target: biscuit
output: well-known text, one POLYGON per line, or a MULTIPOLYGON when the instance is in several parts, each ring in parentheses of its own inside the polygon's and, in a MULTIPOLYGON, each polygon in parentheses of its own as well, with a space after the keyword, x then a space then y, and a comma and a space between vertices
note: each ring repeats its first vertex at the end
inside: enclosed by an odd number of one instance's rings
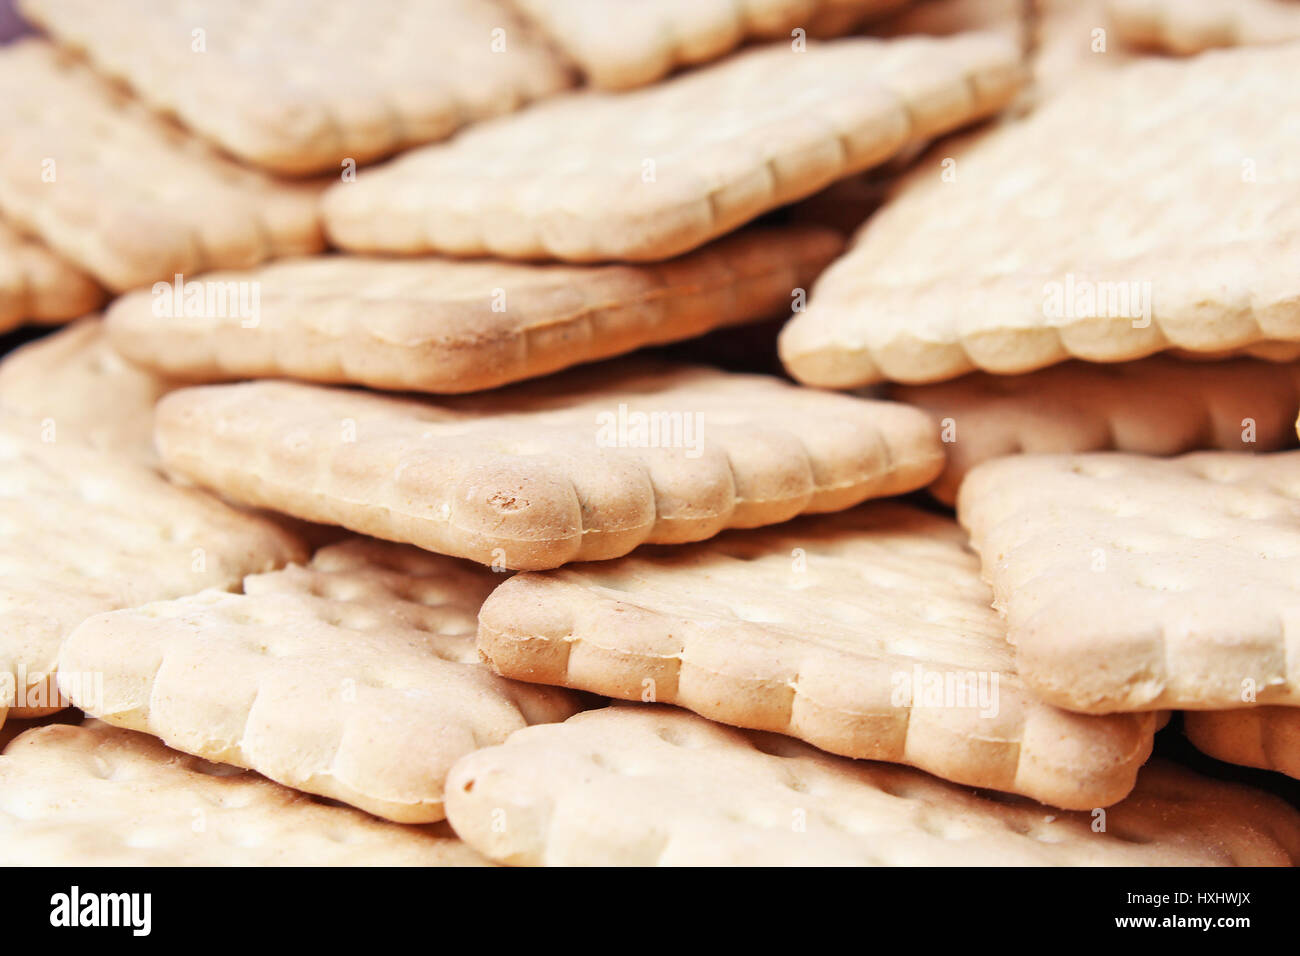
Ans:
POLYGON ((1247 451, 1271 451, 1296 444, 1289 409, 1300 408, 1300 364, 1274 364, 1251 360, 1190 363, 1159 356, 1133 362, 1109 365, 1072 362, 1020 376, 997 376, 978 372, 949 382, 922 386, 893 386, 885 393, 892 399, 929 410, 946 442, 947 467, 930 490, 941 502, 952 504, 966 472, 987 459, 1022 453, 1055 453, 1117 450, 1153 455, 1174 455, 1205 448, 1247 451))
POLYGON ((7 411, 0 415, 0 719, 7 705, 13 717, 35 716, 62 708, 51 680, 61 642, 76 625, 92 614, 193 593, 209 587, 235 587, 246 574, 265 571, 305 556, 299 540, 269 521, 236 511, 201 491, 173 486, 151 468, 124 456, 106 453, 60 435, 58 422, 44 422, 7 411))
POLYGON ((37 240, 20 234, 10 225, 0 218, 0 333, 28 322, 55 323, 78 317, 97 308, 103 300, 103 290, 88 276, 37 240))
POLYGON ((1300 451, 1256 455, 1237 452, 1201 452, 1169 460, 1114 453, 1015 456, 986 462, 967 474, 958 497, 958 512, 1006 619, 1019 673, 1043 699, 1068 709, 1094 713, 1156 709, 1224 709, 1263 704, 1300 704, 1300 631, 1293 625, 1300 610, 1300 451))
POLYGON ((1300 255, 1300 163, 1288 125, 1277 120, 1300 104, 1300 93, 1287 81, 1299 47, 1262 47, 1209 53, 1193 62, 1144 62, 1069 86, 1020 122, 999 125, 957 152, 943 143, 903 179, 894 198, 866 223, 851 247, 815 284, 806 308, 781 333, 780 350, 788 371, 808 385, 848 388, 883 380, 918 383, 947 379, 978 368, 1000 374, 1022 373, 1075 357, 1100 362, 1131 360, 1168 348, 1217 353, 1269 340, 1300 341, 1300 275, 1291 265, 1300 255))
POLYGON ((153 407, 159 397, 177 384, 126 361, 109 345, 101 319, 92 316, 22 347, 0 359, 0 405, 56 427, 58 437, 73 439, 151 464, 157 460, 153 448, 153 407))
POLYGON ((1300 709, 1282 706, 1266 706, 1257 708, 1219 711, 1190 711, 1184 714, 1184 729, 1187 736, 1199 750, 1217 759, 1240 765, 1277 771, 1300 780, 1300 709))
POLYGON ((319 185, 281 183, 226 159, 209 146, 152 113, 78 61, 42 41, 31 38, 0 49, 0 126, 6 133, 0 148, 0 212, 21 230, 32 233, 115 291, 212 269, 248 267, 273 257, 316 252, 324 244, 317 217, 319 185))
POLYGON ((789 314, 793 296, 805 289, 844 245, 839 233, 812 227, 748 229, 678 259, 658 265, 566 266, 427 258, 404 260, 333 256, 278 262, 250 272, 210 274, 199 280, 204 286, 254 282, 259 288, 257 315, 250 319, 227 309, 224 317, 157 316, 152 295, 144 290, 119 298, 108 314, 108 327, 114 346, 129 358, 165 373, 203 381, 282 376, 330 383, 354 383, 384 389, 453 393, 482 390, 655 344, 690 338, 718 327, 789 314))
POLYGON ((960 528, 953 521, 903 505, 878 503, 765 531, 733 532, 691 547, 642 551, 621 560, 518 575, 503 583, 485 602, 479 618, 478 648, 498 672, 508 677, 577 688, 619 698, 677 704, 725 724, 792 735, 835 754, 909 764, 959 783, 1020 793, 1056 806, 1085 809, 1113 804, 1127 795, 1152 747, 1154 715, 1081 716, 1042 704, 1018 680, 1004 629, 960 528))
POLYGON ((180 389, 164 397, 155 410, 156 443, 166 467, 233 500, 503 568, 543 570, 572 561, 618 557, 642 543, 678 543, 705 539, 728 527, 751 527, 783 521, 801 513, 841 510, 868 498, 894 495, 926 485, 942 468, 941 445, 926 413, 905 406, 807 390, 764 376, 728 374, 701 367, 643 362, 606 363, 496 392, 426 401, 277 381, 180 389))
POLYGON ((1300 7, 1290 0, 1108 0, 1110 19, 1115 33, 1123 42, 1142 47, 1153 48, 1181 55, 1195 54, 1214 47, 1221 47, 1282 42, 1300 39, 1300 7))
POLYGON ((19 0, 24 14, 74 50, 85 53, 100 71, 126 83, 149 105, 171 115, 248 163, 285 174, 338 171, 344 159, 361 163, 447 136, 466 123, 507 112, 570 85, 571 79, 563 62, 505 2, 491 0, 317 0, 306 7, 295 0, 189 0, 159 4, 151 0, 117 0, 110 9, 96 0, 19 0))
POLYGON ((643 90, 620 94, 586 91, 560 97, 469 130, 447 143, 424 147, 328 189, 322 200, 326 228, 336 245, 360 252, 444 253, 577 261, 666 259, 702 245, 777 206, 811 195, 833 181, 884 162, 909 146, 999 110, 1014 95, 1021 80, 1017 49, 1002 36, 952 38, 854 39, 809 45, 803 53, 784 43, 761 47, 643 90))
POLYGON ((659 0, 653 3, 611 3, 607 0, 514 0, 517 7, 541 27, 581 68, 589 83, 605 89, 625 89, 650 83, 681 67, 693 66, 719 58, 747 41, 790 40, 793 30, 802 30, 805 36, 826 37, 847 33, 864 20, 906 4, 908 0, 696 0, 659 0))
POLYGON ((61 674, 102 674, 102 687, 88 688, 75 681, 63 689, 75 706, 118 727, 154 734, 172 749, 258 772, 282 785, 339 800, 395 822, 422 823, 444 819, 442 790, 447 772, 457 758, 479 747, 502 742, 513 731, 534 722, 563 720, 579 710, 575 696, 563 690, 520 684, 499 677, 478 659, 474 637, 478 607, 500 579, 492 571, 406 546, 354 539, 319 550, 308 567, 294 566, 245 579, 243 595, 216 591, 94 616, 81 623, 65 641, 58 660, 61 674))
POLYGON ((1144 768, 1133 796, 1113 807, 1085 812, 1054 811, 1025 799, 969 790, 906 767, 830 756, 788 737, 726 728, 685 712, 658 706, 622 705, 580 714, 564 723, 525 728, 501 745, 476 752, 459 761, 448 780, 448 817, 461 838, 495 861, 535 865, 1151 865, 1293 865, 1300 857, 1300 813, 1272 795, 1200 777, 1169 763, 1156 762, 1144 768))
POLYGON ((488 862, 455 837, 445 825, 413 827, 379 821, 356 810, 324 804, 252 774, 170 751, 152 737, 90 721, 80 726, 55 725, 27 731, 0 753, 0 866, 302 866, 340 865, 481 866, 488 862))

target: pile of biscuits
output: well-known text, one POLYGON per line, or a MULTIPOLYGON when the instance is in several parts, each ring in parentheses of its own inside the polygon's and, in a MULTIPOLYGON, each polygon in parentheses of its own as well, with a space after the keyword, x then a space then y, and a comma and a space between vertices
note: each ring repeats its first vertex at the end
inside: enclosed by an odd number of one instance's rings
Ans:
POLYGON ((1283 796, 1300 769, 1300 320, 1300 0, 318 0, 18 0, 35 33, 0 48, 0 326, 67 323, 0 361, 0 864, 835 865, 1291 865, 1300 860, 1300 809, 1283 796), (1156 733, 1187 736, 1217 775, 1151 756, 1156 733))

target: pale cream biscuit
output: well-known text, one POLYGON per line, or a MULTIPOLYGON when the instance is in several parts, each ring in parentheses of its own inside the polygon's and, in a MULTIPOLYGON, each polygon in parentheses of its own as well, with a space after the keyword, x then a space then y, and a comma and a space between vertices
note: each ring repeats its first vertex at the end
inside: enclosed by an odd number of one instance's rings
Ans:
POLYGON ((1300 858, 1300 813, 1276 797, 1240 786, 1216 782, 1162 761, 1146 766, 1132 795, 1117 806, 1085 812, 1054 811, 1026 799, 972 791, 906 767, 831 756, 784 736, 734 730, 682 711, 659 706, 623 705, 583 713, 565 722, 519 730, 504 744, 463 757, 448 779, 448 818, 465 841, 496 861, 532 865, 1061 865, 1162 866, 1187 865, 1294 865, 1300 858))
POLYGON ((1220 760, 1246 766, 1277 771, 1300 780, 1300 708, 1281 706, 1267 706, 1259 708, 1218 711, 1190 711, 1183 714, 1185 734, 1199 750, 1220 760))
POLYGON ((0 864, 7 866, 482 866, 487 862, 443 825, 412 827, 383 822, 353 809, 324 804, 253 774, 170 751, 154 738, 91 721, 81 726, 54 725, 28 731, 10 743, 0 757, 0 864))
POLYGON ((215 591, 95 616, 84 621, 64 642, 58 662, 61 674, 101 676, 96 687, 74 679, 60 687, 76 707, 117 726, 153 734, 174 749, 256 771, 285 786, 333 798, 397 822, 420 823, 442 820, 444 776, 457 758, 480 747, 502 742, 513 731, 532 723, 563 720, 581 709, 568 691, 521 684, 498 677, 477 656, 474 639, 478 607, 501 578, 490 570, 406 546, 354 538, 319 550, 310 563, 245 578, 243 595, 215 591))
POLYGON ((430 401, 380 396, 294 383, 260 382, 181 389, 163 397, 155 412, 156 443, 167 468, 238 501, 505 568, 542 570, 572 561, 618 557, 642 543, 676 543, 705 539, 728 527, 751 527, 783 521, 803 512, 831 511, 924 486, 942 470, 942 449, 928 416, 916 408, 793 387, 777 379, 667 363, 625 362, 598 365, 495 392, 430 401))
POLYGON ((448 143, 424 147, 332 187, 322 201, 326 226, 336 245, 360 252, 427 252, 578 261, 665 259, 700 246, 773 208, 811 194, 837 179, 880 164, 908 147, 1001 109, 1021 85, 1019 51, 1004 37, 979 35, 958 38, 850 39, 810 45, 802 53, 783 43, 761 47, 646 89, 622 94, 587 91, 559 97, 467 131, 448 143))
POLYGON ((282 173, 339 172, 342 162, 361 163, 447 136, 466 123, 507 112, 566 87, 572 80, 558 55, 503 0, 316 0, 306 5, 295 0, 117 0, 111 8, 95 0, 19 0, 25 15, 52 33, 63 44, 86 54, 99 70, 130 85, 141 100, 171 115, 249 163, 282 173))
POLYGON ((55 691, 52 679, 60 643, 75 626, 92 614, 193 593, 208 588, 236 586, 246 574, 269 570, 306 556, 298 539, 267 520, 238 512, 201 491, 173 486, 153 469, 127 456, 110 454, 59 434, 58 425, 5 411, 0 417, 0 715, 7 706, 14 716, 33 716, 60 709, 64 704, 55 691))
POLYGON ((1022 453, 1052 453, 1115 450, 1154 455, 1174 455, 1204 448, 1246 451, 1272 451, 1295 444, 1290 409, 1300 407, 1300 364, 1275 364, 1245 359, 1213 362, 1190 362, 1159 356, 1134 362, 1106 365, 1072 362, 1020 376, 1000 376, 977 372, 943 384, 890 387, 888 397, 929 410, 945 443, 947 467, 930 490, 941 501, 952 505, 966 472, 987 459, 1022 453))
POLYGON ((0 49, 0 126, 6 133, 0 148, 0 212, 20 229, 33 234, 115 291, 212 269, 246 267, 274 257, 315 252, 324 244, 317 217, 318 184, 287 184, 238 165, 183 130, 157 116, 77 60, 42 41, 31 38, 0 49))
POLYGON ((87 275, 34 238, 20 234, 8 223, 0 218, 0 332, 28 322, 55 323, 79 317, 98 307, 103 300, 103 290, 87 275))
POLYGON ((992 596, 956 522, 903 505, 875 503, 860 508, 762 531, 732 532, 698 545, 642 551, 623 559, 514 576, 489 596, 481 611, 477 645, 503 676, 591 691, 614 697, 677 704, 725 724, 789 734, 836 754, 908 764, 960 783, 1020 793, 1053 805, 1083 810, 1108 805, 1126 797, 1151 750, 1155 715, 1081 716, 1040 703, 1017 676, 1003 623, 991 606, 992 596))
POLYGON ((1042 698, 1068 709, 1096 713, 1167 708, 1216 710, 1267 704, 1300 704, 1300 630, 1294 625, 1300 612, 1300 453, 1199 452, 1170 460, 1115 453, 1013 456, 984 463, 969 473, 958 496, 958 512, 1006 619, 1019 673, 1042 698))
POLYGON ((157 297, 144 290, 119 298, 107 314, 112 344, 127 357, 165 373, 203 381, 265 377, 286 377, 333 383, 355 383, 383 389, 453 393, 482 390, 655 344, 691 338, 715 328, 787 314, 827 263, 843 249, 842 236, 825 228, 793 227, 747 229, 677 259, 657 265, 564 266, 429 258, 398 260, 343 255, 277 262, 253 271, 205 274, 180 292, 193 298, 195 316, 160 314, 157 297), (219 287, 236 297, 241 283, 257 287, 256 307, 215 312, 198 304, 206 289, 219 287))
POLYGON ((1158 49, 1181 55, 1193 54, 1215 47, 1285 42, 1300 39, 1300 6, 1292 0, 1108 0, 1108 8, 1115 33, 1126 43, 1158 49))
POLYGON ((850 249, 816 282, 805 311, 796 314, 781 335, 781 355, 790 372, 806 384, 849 388, 885 379, 913 383, 944 380, 977 368, 1001 374, 1026 372, 1077 356, 1092 361, 1123 361, 1171 348, 1217 353, 1271 340, 1300 341, 1300 275, 1290 265, 1300 254, 1300 162, 1288 124, 1278 121, 1300 103, 1289 76, 1300 45, 1212 52, 1193 62, 1142 62, 1069 87, 1022 121, 1000 125, 956 148, 942 143, 902 181, 894 198, 866 223, 850 249))
POLYGON ((159 397, 178 384, 135 365, 121 357, 108 343, 102 319, 90 317, 22 347, 0 359, 0 404, 54 427, 56 436, 78 440, 123 457, 132 457, 151 464, 157 459, 153 449, 153 407, 159 397))
POLYGON ((607 0, 515 0, 515 4, 544 30, 580 66, 590 84, 609 89, 625 89, 651 83, 679 67, 692 66, 721 57, 744 42, 832 36, 847 33, 863 21, 906 4, 909 0, 658 0, 648 3, 611 2, 607 0))

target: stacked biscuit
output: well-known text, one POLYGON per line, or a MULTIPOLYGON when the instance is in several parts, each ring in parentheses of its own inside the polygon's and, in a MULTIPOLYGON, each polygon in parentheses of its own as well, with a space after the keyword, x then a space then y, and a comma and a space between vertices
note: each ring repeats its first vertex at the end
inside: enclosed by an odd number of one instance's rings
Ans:
POLYGON ((1009 3, 996 0, 697 0, 641 5, 575 0, 119 2, 20 0, 47 36, 0 47, 0 323, 77 321, 0 362, 0 861, 13 864, 382 864, 1291 865, 1300 859, 1300 812, 1277 795, 1150 756, 1161 726, 1225 762, 1300 777, 1300 450, 1293 451, 1300 400, 1300 97, 1286 80, 1300 52, 1288 3, 1009 3), (1153 44, 1189 58, 1145 57, 1153 44))

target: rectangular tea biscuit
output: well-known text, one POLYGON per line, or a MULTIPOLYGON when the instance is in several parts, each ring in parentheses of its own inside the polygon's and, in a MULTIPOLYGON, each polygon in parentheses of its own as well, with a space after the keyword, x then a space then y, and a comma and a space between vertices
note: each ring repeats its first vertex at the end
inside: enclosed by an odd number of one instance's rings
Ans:
POLYGON ((295 0, 117 0, 110 6, 94 0, 19 0, 22 11, 67 46, 85 53, 101 71, 128 84, 141 99, 209 138, 246 162, 282 173, 338 172, 344 160, 361 163, 449 135, 464 124, 509 111, 570 84, 564 63, 503 0, 313 0, 308 5, 295 0))
POLYGON ((501 578, 490 570, 405 546, 356 538, 318 551, 307 568, 297 565, 245 579, 243 595, 215 591, 90 617, 67 638, 58 657, 61 674, 101 674, 100 686, 89 688, 71 680, 62 688, 74 705, 115 725, 156 735, 171 748, 258 772, 286 786, 333 798, 397 822, 420 823, 442 820, 444 779, 454 760, 479 747, 497 743, 526 724, 567 719, 580 709, 572 693, 503 680, 477 658, 474 639, 478 607, 501 578))
POLYGON ((20 234, 8 223, 0 218, 0 333, 26 322, 55 323, 81 316, 97 308, 103 300, 103 290, 87 275, 34 238, 20 234))
POLYGON ((1185 734, 1199 750, 1217 759, 1240 765, 1277 771, 1300 780, 1300 708, 1283 706, 1266 706, 1257 708, 1217 711, 1188 711, 1183 716, 1185 734))
POLYGON ((806 310, 795 315, 781 334, 780 348, 787 370, 808 385, 848 388, 883 380, 917 383, 945 380, 978 368, 1000 374, 1027 372, 1074 357, 1107 362, 1135 359, 1169 348, 1216 353, 1269 340, 1300 341, 1300 273, 1292 267, 1300 251, 1300 158, 1290 123, 1278 121, 1300 109, 1300 88, 1289 81, 1300 46, 1217 51, 1191 62, 1142 62, 1072 86, 1051 98, 1021 122, 998 125, 959 150, 942 143, 903 178, 893 199, 868 221, 847 253, 828 268, 813 288, 806 310))
POLYGON ((91 614, 238 584, 246 574, 266 571, 305 556, 300 541, 268 520, 236 511, 201 490, 172 485, 153 469, 130 458, 109 454, 65 437, 46 423, 7 411, 0 414, 0 720, 6 706, 14 716, 34 716, 62 708, 51 680, 61 642, 75 626, 91 614))
POLYGON ((503 744, 463 757, 448 779, 448 817, 461 838, 495 861, 529 865, 835 865, 839 866, 1028 865, 1082 866, 1293 865, 1300 860, 1300 812, 1269 794, 1211 780, 1161 761, 1144 768, 1132 797, 1113 807, 1085 812, 1052 811, 1027 799, 973 791, 910 768, 827 755, 789 737, 727 728, 691 714, 662 706, 621 705, 579 714, 565 722, 519 730, 503 744))
POLYGON ((144 289, 120 298, 108 313, 108 327, 114 346, 127 357, 165 373, 203 381, 244 378, 287 377, 331 383, 356 383, 378 388, 453 393, 485 389, 655 344, 690 338, 722 326, 789 314, 795 292, 806 288, 844 244, 837 232, 811 227, 748 229, 677 259, 657 265, 564 266, 429 258, 397 260, 342 255, 278 262, 250 272, 208 273, 179 290, 195 300, 194 317, 156 308, 157 297, 144 289), (197 306, 198 296, 213 288, 238 289, 238 283, 257 284, 257 310, 211 310, 197 306))
POLYGON ((282 183, 234 163, 178 127, 153 114, 77 60, 34 38, 0 49, 0 126, 6 133, 0 148, 0 212, 22 229, 33 234, 117 292, 159 280, 212 269, 248 267, 272 257, 315 252, 324 244, 317 219, 318 185, 282 183))
POLYGON ((1068 709, 1096 713, 1166 708, 1218 710, 1266 703, 1300 703, 1300 451, 1263 454, 1201 452, 1169 460, 1114 453, 1015 456, 984 463, 966 476, 957 505, 1007 623, 1019 674, 1046 700, 1068 709))
POLYGON ((1300 363, 1277 364, 1246 359, 1216 362, 1189 362, 1158 356, 1134 362, 1105 365, 1071 362, 1024 375, 1008 376, 974 373, 949 382, 920 386, 892 386, 886 393, 892 399, 929 410, 946 445, 947 467, 930 490, 939 500, 952 505, 966 472, 987 459, 1022 453, 1054 453, 1117 450, 1153 455, 1175 455, 1203 448, 1269 452, 1296 444, 1289 409, 1300 407, 1300 363))
POLYGON ((153 448, 153 408, 158 398, 177 384, 124 360, 108 343, 102 320, 92 316, 20 348, 0 359, 0 405, 39 420, 47 434, 90 444, 119 456, 129 456, 151 464, 157 460, 153 448))
POLYGON ((650 83, 681 67, 691 66, 717 59, 747 41, 790 40, 793 30, 802 30, 804 36, 832 36, 850 32, 860 22, 903 5, 909 0, 710 0, 657 0, 651 3, 611 2, 607 0, 515 0, 515 4, 544 30, 580 66, 590 84, 607 89, 625 89, 650 83))
POLYGON ((503 568, 542 569, 572 561, 618 557, 642 543, 675 543, 705 539, 728 527, 750 527, 784 521, 800 513, 841 510, 868 498, 897 494, 926 485, 942 468, 942 450, 927 415, 917 409, 793 387, 776 379, 666 363, 624 362, 595 366, 494 392, 428 402, 285 382, 260 382, 181 389, 165 396, 156 409, 156 443, 167 467, 232 499, 503 568))
POLYGON ((1020 793, 1056 806, 1085 810, 1114 803, 1128 795, 1151 749, 1155 715, 1082 716, 1040 703, 1015 673, 1011 648, 976 560, 956 522, 903 505, 876 503, 843 513, 791 523, 772 530, 729 533, 699 545, 642 551, 624 559, 514 576, 491 594, 481 610, 478 643, 483 656, 504 676, 583 689, 614 697, 677 704, 725 724, 793 735, 834 754, 909 764, 962 784, 1020 793))
POLYGON ((11 742, 0 757, 0 866, 481 866, 488 862, 455 837, 446 825, 414 827, 383 822, 351 808, 326 805, 258 776, 168 750, 154 738, 91 721, 79 726, 56 725, 30 730, 11 742))
POLYGON ((1211 48, 1283 42, 1300 39, 1300 6, 1292 0, 1108 0, 1110 21, 1115 34, 1122 42, 1183 55, 1195 54, 1211 48))
POLYGON ((882 163, 911 145, 997 111, 1015 94, 1021 80, 1017 49, 1002 36, 945 38, 853 39, 811 45, 801 52, 784 43, 755 49, 643 90, 620 94, 586 91, 560 97, 467 131, 450 142, 421 148, 334 186, 324 195, 323 213, 330 236, 341 247, 364 252, 428 252, 577 261, 665 259, 692 249, 778 206, 814 193, 834 180, 882 163))

